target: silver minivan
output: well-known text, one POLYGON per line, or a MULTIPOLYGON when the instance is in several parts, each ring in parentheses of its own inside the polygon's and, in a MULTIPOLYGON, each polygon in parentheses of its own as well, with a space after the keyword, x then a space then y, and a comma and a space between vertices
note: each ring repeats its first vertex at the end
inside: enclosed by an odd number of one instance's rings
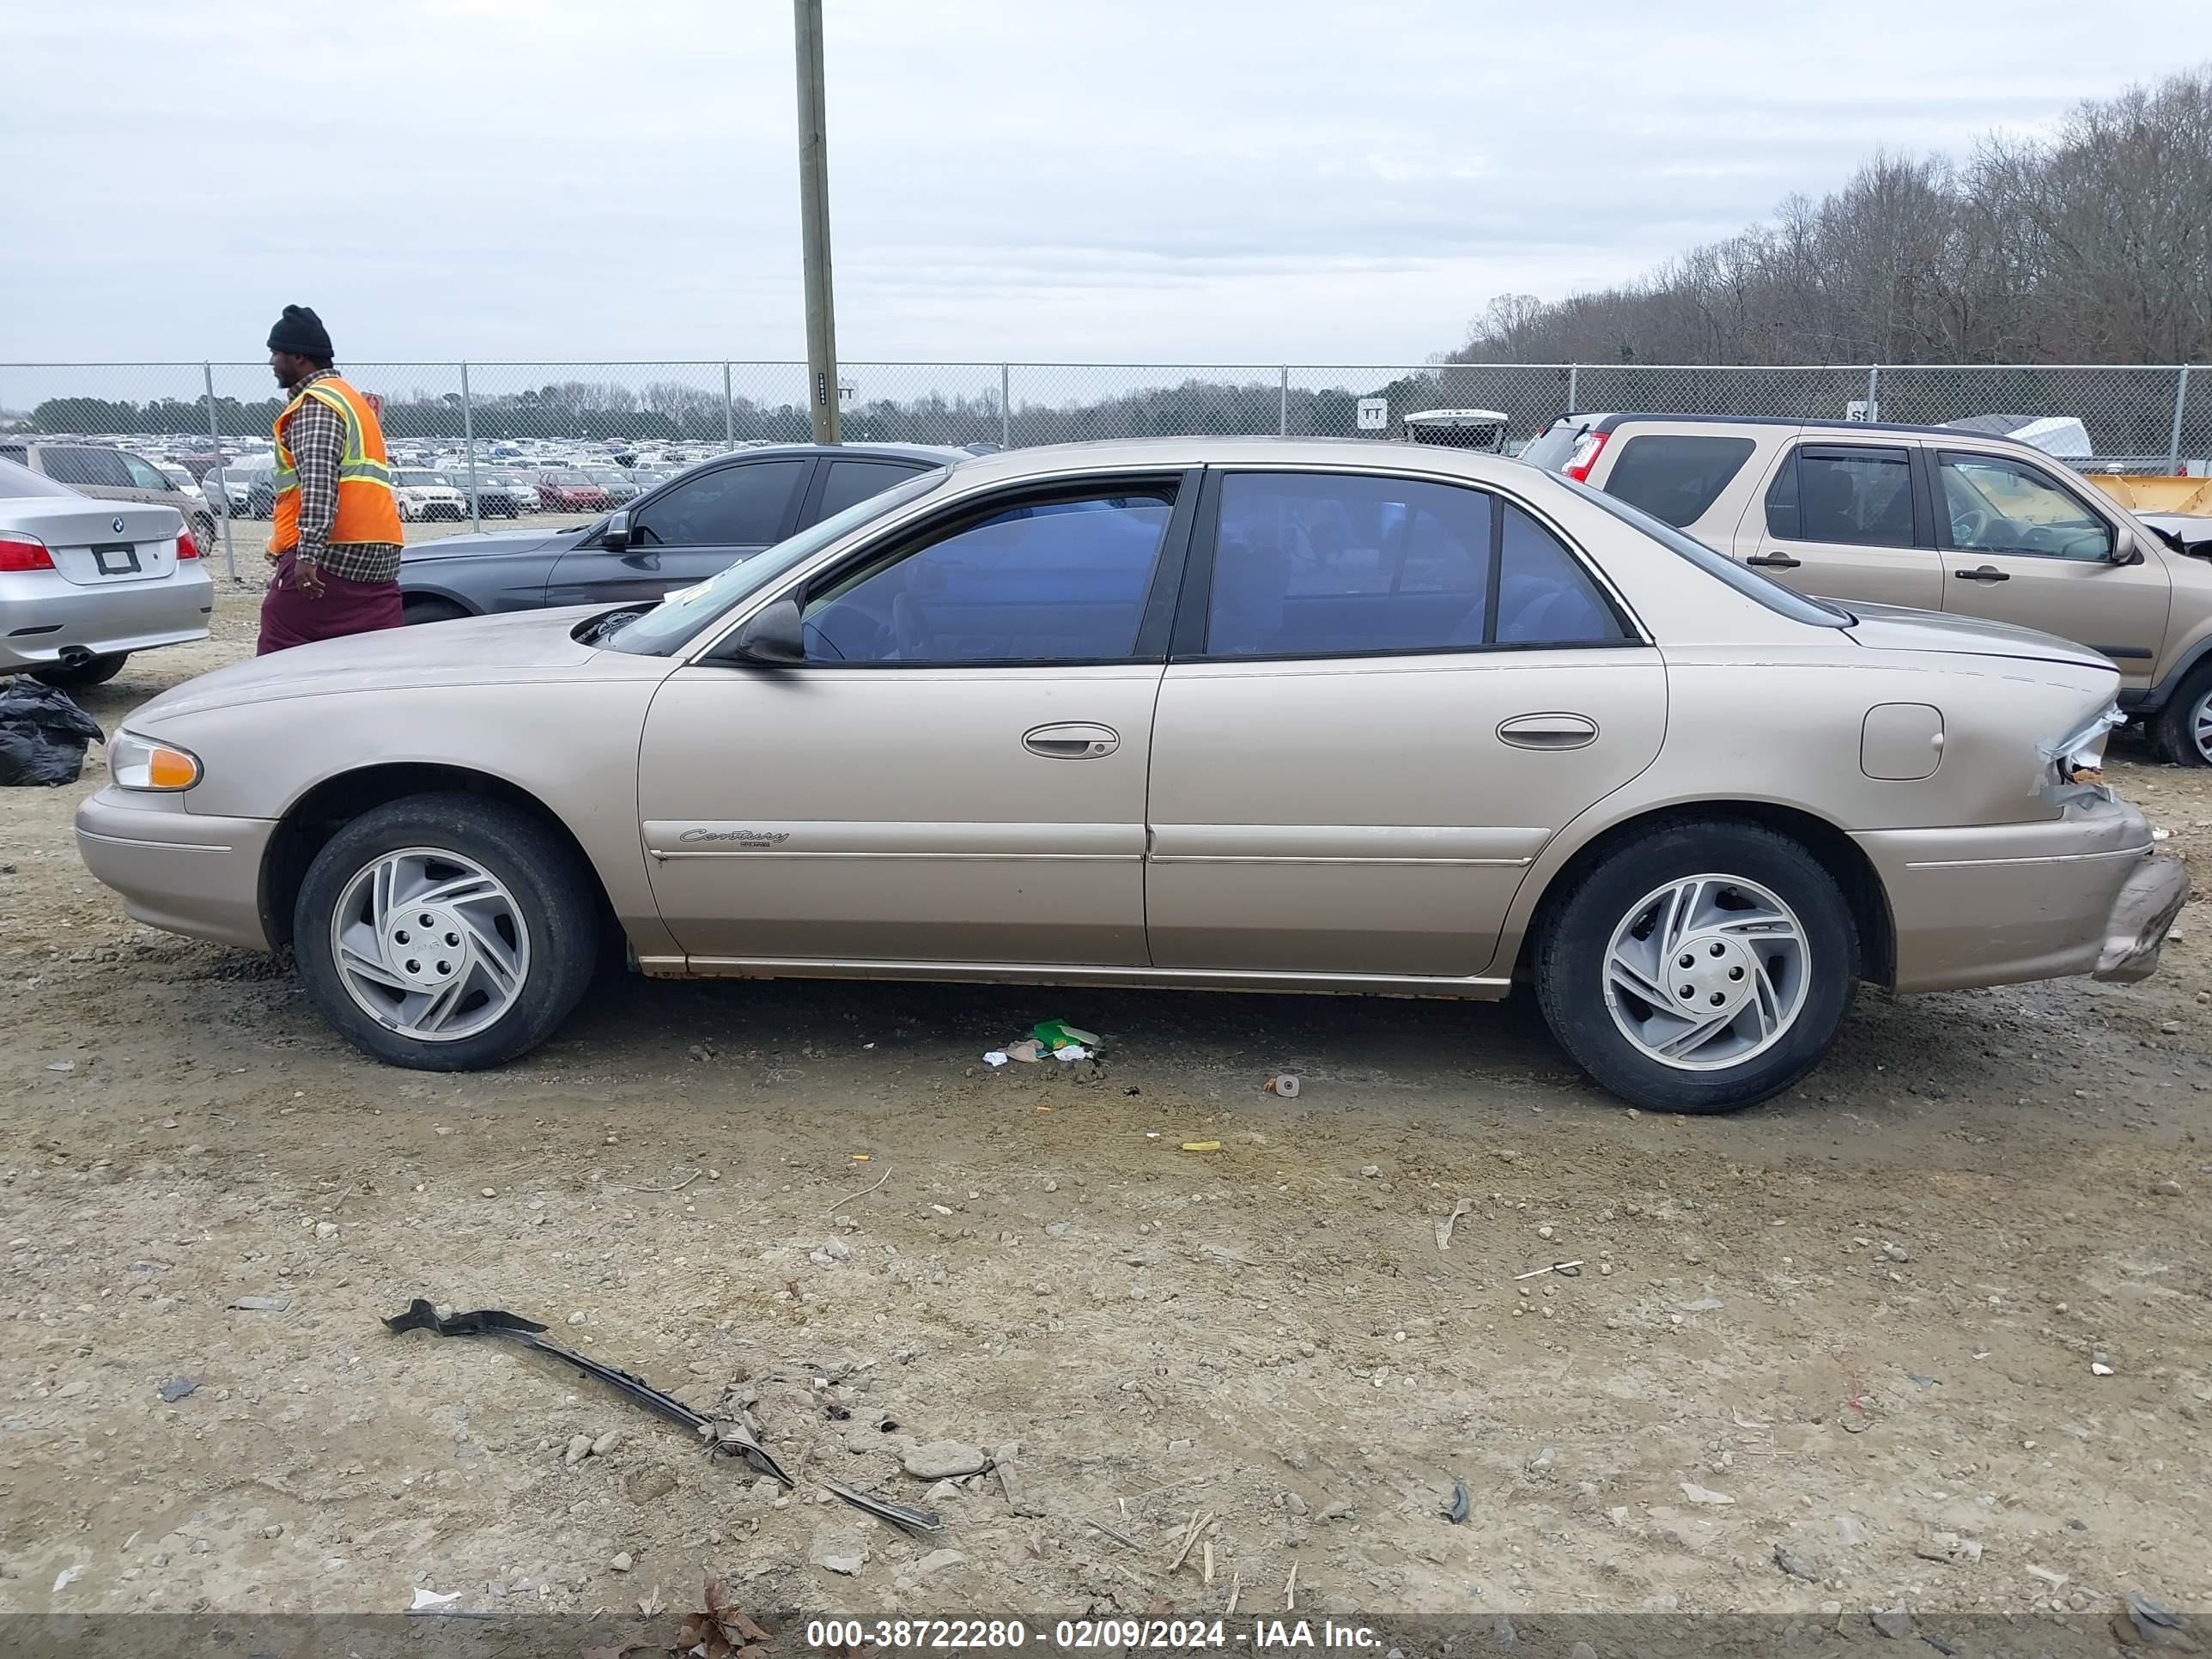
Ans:
POLYGON ((111 444, 77 441, 0 441, 0 459, 9 460, 92 498, 133 501, 173 508, 183 518, 203 556, 210 551, 215 526, 203 498, 196 499, 153 463, 111 444))

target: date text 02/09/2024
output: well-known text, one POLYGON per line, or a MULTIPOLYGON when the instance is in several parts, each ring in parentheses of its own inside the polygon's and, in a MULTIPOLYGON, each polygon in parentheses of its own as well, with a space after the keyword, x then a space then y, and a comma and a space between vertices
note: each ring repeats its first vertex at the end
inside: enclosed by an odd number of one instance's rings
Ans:
POLYGON ((931 1618, 921 1619, 809 1620, 804 1632, 807 1648, 853 1652, 866 1645, 883 1650, 1012 1651, 1032 1645, 1072 1650, 1205 1650, 1237 1647, 1256 1651, 1316 1649, 1375 1650, 1382 1646, 1381 1638, 1369 1626, 1323 1620, 1255 1619, 1246 1627, 1230 1626, 1224 1620, 1076 1619, 1054 1620, 1050 1626, 1018 1618, 931 1618))

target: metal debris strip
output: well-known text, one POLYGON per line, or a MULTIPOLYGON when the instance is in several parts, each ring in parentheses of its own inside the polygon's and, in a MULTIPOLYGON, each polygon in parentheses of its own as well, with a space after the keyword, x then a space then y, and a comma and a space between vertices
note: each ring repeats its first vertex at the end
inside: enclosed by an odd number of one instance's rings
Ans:
MULTIPOLYGON (((490 1309, 441 1315, 430 1301, 418 1297, 401 1314, 381 1322, 394 1334, 421 1328, 441 1337, 486 1336, 506 1340, 562 1361, 606 1384, 637 1405, 691 1431, 706 1442, 710 1451, 726 1451, 737 1455, 787 1489, 796 1486, 794 1479, 742 1424, 714 1419, 634 1375, 545 1340, 546 1326, 507 1310, 490 1309)), ((941 1530, 942 1522, 935 1513, 884 1499, 826 1480, 823 1486, 847 1504, 915 1534, 930 1534, 941 1530)))

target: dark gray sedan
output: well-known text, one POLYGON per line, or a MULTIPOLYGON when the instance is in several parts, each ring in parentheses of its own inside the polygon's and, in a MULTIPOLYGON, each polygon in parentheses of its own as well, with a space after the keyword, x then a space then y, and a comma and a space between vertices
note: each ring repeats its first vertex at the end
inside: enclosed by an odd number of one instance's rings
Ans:
POLYGON ((958 450, 908 445, 789 445, 750 449, 702 463, 589 525, 554 530, 523 530, 448 538, 407 547, 399 577, 407 621, 418 623, 491 612, 586 604, 656 603, 666 592, 699 581, 856 502, 922 472, 967 458, 958 450))

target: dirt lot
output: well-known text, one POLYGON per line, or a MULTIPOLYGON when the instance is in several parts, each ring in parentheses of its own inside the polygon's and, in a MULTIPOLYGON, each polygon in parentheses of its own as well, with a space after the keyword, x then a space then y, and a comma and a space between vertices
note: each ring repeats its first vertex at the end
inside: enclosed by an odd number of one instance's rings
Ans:
MULTIPOLYGON (((1626 1111, 1572 1074, 1528 1007, 894 986, 608 983, 558 1042, 502 1073, 454 1079, 379 1069, 337 1042, 271 963, 138 928, 79 866, 68 824, 79 789, 0 794, 0 1176, 9 1239, 0 1364, 0 1610, 402 1610, 418 1585, 459 1594, 459 1609, 586 1613, 659 1594, 680 1609, 712 1567, 758 1610, 1179 1610, 1274 1613, 1295 1564, 1299 1610, 1722 1610, 1951 1614, 2107 1609, 2136 1589, 2212 1624, 2212 1333, 2209 916, 2191 906, 2160 978, 2132 988, 2077 982, 1862 1005, 1838 1051, 1802 1091, 1747 1115, 1707 1121, 1626 1111), (785 1498, 553 1362, 498 1345, 386 1334, 377 1322, 415 1297, 526 1312, 591 1352, 708 1402, 746 1399, 800 1488, 785 1498), (817 1476, 925 1501, 900 1461, 907 1440, 1020 1444, 1025 1514, 992 1481, 938 1493, 943 1534, 914 1542, 828 1498, 817 1476), (982 1066, 979 1055, 1056 1015, 1107 1035, 1103 1066, 982 1066), (1179 1570, 1169 1570, 1194 1511, 1214 1517, 1179 1570), (1280 1068, 1304 1079, 1296 1102, 1260 1091, 1280 1068), (1441 1518, 1457 1480, 1471 1497, 1463 1526, 1441 1518), (602 1452, 569 1462, 571 1437, 613 1434, 602 1452), (1468 1200, 1443 1251, 1436 1223, 1468 1200)), ((142 658, 88 702, 107 726, 155 690, 251 648, 252 596, 226 591, 210 646, 142 658)), ((2212 776, 2121 762, 2118 777, 2195 859, 2212 858, 2212 776)))

